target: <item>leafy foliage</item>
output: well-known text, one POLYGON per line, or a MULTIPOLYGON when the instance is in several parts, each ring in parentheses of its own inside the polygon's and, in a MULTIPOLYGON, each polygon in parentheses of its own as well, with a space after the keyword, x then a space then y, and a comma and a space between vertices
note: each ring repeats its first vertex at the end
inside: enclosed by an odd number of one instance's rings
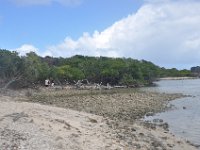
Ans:
POLYGON ((13 52, 6 50, 0 49, 0 81, 2 84, 12 80, 19 84, 20 82, 20 86, 28 86, 33 84, 31 83, 39 84, 43 84, 44 80, 47 78, 56 80, 60 83, 67 81, 71 83, 78 80, 86 79, 91 82, 106 84, 108 83, 112 85, 121 85, 136 86, 142 84, 148 84, 160 77, 187 76, 191 76, 191 71, 187 70, 178 70, 175 68, 169 69, 161 68, 151 62, 144 60, 139 61, 131 58, 119 58, 97 57, 93 57, 77 55, 69 58, 54 58, 49 56, 43 57, 38 56, 36 53, 32 52, 28 53, 26 56, 20 57, 17 52, 13 52))

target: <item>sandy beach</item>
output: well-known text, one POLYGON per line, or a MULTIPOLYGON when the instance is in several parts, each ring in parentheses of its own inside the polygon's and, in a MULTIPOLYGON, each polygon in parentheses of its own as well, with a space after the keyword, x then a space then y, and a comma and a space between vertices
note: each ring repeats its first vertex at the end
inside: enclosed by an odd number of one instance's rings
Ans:
POLYGON ((21 92, 17 91, 13 92, 9 91, 0 95, 0 148, 3 150, 84 150, 132 150, 136 149, 147 150, 165 150, 189 150, 198 149, 183 139, 180 139, 169 133, 167 123, 160 121, 159 125, 143 122, 138 119, 145 115, 151 115, 156 112, 161 111, 165 109, 168 101, 183 96, 179 94, 168 94, 150 93, 134 91, 98 91, 76 90, 69 90, 43 89, 43 88, 36 91, 32 90, 29 90, 21 92))

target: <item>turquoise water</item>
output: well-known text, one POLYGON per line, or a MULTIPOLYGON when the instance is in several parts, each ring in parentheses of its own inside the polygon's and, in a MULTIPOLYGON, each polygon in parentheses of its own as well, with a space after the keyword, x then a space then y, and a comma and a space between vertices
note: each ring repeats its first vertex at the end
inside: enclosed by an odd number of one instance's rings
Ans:
POLYGON ((165 112, 159 113, 154 116, 149 117, 144 119, 151 120, 156 118, 161 119, 162 119, 169 124, 169 129, 172 133, 185 139, 190 141, 195 144, 200 145, 200 79, 197 79, 193 80, 163 80, 155 83, 159 86, 147 88, 143 88, 142 90, 147 90, 165 93, 182 93, 186 95, 191 95, 190 97, 180 98, 169 103, 173 105, 173 109, 169 110, 165 112))

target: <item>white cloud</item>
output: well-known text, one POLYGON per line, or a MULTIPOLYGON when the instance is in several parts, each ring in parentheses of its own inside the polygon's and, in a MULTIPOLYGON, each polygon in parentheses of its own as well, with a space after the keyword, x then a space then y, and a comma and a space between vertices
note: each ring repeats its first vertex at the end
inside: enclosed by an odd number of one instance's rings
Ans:
POLYGON ((59 44, 48 46, 46 50, 43 54, 44 55, 58 56, 67 57, 78 54, 94 56, 129 57, 148 60, 153 62, 161 66, 170 67, 180 67, 200 64, 200 8, 200 2, 184 0, 183 2, 178 0, 174 2, 170 1, 165 1, 165 3, 160 3, 156 2, 151 3, 149 2, 143 5, 137 12, 126 17, 116 22, 111 26, 101 32, 96 31, 91 35, 88 33, 84 33, 81 37, 76 40, 74 40, 69 37, 59 44))
POLYGON ((8 0, 15 4, 20 6, 24 6, 39 5, 51 5, 52 3, 56 3, 67 6, 72 6, 77 5, 81 3, 81 0, 8 0))
POLYGON ((20 47, 15 49, 15 51, 17 51, 18 52, 20 56, 24 56, 27 54, 25 53, 34 52, 38 54, 39 53, 39 49, 33 46, 34 45, 27 44, 25 44, 20 47))

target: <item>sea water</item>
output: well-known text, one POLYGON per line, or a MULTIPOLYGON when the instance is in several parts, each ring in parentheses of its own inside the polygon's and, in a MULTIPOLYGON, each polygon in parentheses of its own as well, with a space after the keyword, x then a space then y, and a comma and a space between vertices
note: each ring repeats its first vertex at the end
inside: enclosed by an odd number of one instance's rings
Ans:
POLYGON ((158 82, 156 82, 157 86, 156 87, 144 88, 141 90, 146 90, 150 91, 166 93, 181 93, 185 95, 190 95, 190 96, 178 99, 175 100, 170 102, 170 103, 173 107, 169 110, 155 115, 144 119, 147 119, 145 120, 162 119, 169 124, 169 128, 170 132, 171 132, 177 136, 181 137, 193 143, 193 144, 200 145, 200 79, 194 79, 192 80, 162 80, 158 82))

